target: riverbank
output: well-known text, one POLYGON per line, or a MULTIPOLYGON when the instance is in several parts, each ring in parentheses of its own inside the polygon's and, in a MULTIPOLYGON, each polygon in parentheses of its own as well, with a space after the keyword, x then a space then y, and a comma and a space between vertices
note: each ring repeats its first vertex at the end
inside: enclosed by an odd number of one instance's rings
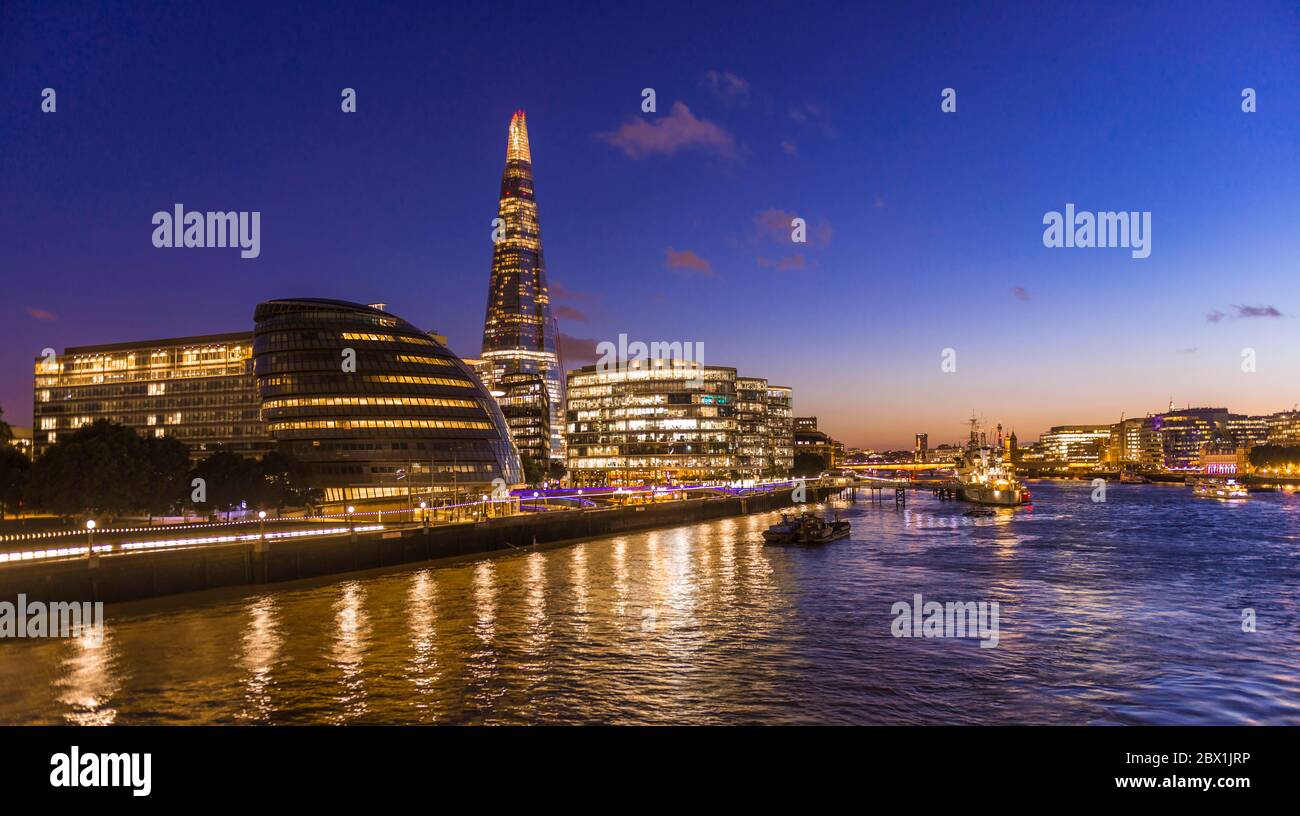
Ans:
MULTIPOLYGON (((730 516, 766 512, 794 505, 791 491, 783 490, 744 497, 707 498, 657 504, 541 513, 426 527, 398 526, 367 532, 298 540, 292 538, 224 544, 202 547, 27 564, 9 564, 0 569, 0 599, 24 594, 29 602, 95 601, 120 602, 243 585, 268 584, 499 551, 700 522, 730 516)), ((807 487, 807 499, 812 502, 822 501, 840 488, 807 487)))

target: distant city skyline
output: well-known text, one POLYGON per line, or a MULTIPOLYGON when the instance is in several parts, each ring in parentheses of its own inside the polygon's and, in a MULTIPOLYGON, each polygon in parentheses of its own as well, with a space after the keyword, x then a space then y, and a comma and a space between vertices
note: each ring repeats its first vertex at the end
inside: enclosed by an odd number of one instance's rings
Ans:
POLYGON ((1030 441, 1055 424, 1109 423, 1190 403, 1261 415, 1291 409, 1300 399, 1300 329, 1294 296, 1300 204, 1300 56, 1293 47, 1300 9, 1279 1, 1239 9, 1192 1, 1173 24, 1158 9, 996 9, 976 19, 940 2, 901 9, 847 9, 813 3, 788 14, 689 6, 693 26, 631 10, 404 9, 401 24, 326 8, 306 22, 292 10, 237 4, 227 16, 186 6, 130 18, 90 7, 48 16, 38 4, 8 4, 0 30, 0 207, 0 403, 10 424, 31 426, 33 361, 45 349, 251 329, 254 304, 282 296, 389 303, 394 312, 447 336, 458 355, 478 356, 501 163, 501 126, 517 108, 527 110, 544 216, 552 303, 569 371, 587 363, 597 341, 629 337, 704 342, 708 364, 733 366, 795 389, 795 410, 850 447, 906 450, 920 431, 937 444, 961 440, 971 410, 1030 441), (238 250, 153 248, 151 216, 180 202, 189 209, 261 212, 260 256, 242 259, 238 250), (1147 258, 1124 249, 1044 247, 1044 215, 1066 210, 1151 213, 1147 258), (790 244, 791 219, 806 220, 807 243, 790 244), (356 89, 356 114, 340 111, 341 89, 356 89), (45 87, 58 91, 57 113, 40 112, 45 87), (956 112, 941 111, 942 89, 955 88, 956 112), (956 371, 941 371, 943 349, 955 350, 956 371), (1256 92, 1257 111, 1241 110, 1245 88, 1256 92), (655 90, 656 111, 643 111, 644 89, 655 90), (1254 351, 1255 371, 1242 371, 1244 351, 1254 351), (526 33, 528 50, 501 47, 526 33))

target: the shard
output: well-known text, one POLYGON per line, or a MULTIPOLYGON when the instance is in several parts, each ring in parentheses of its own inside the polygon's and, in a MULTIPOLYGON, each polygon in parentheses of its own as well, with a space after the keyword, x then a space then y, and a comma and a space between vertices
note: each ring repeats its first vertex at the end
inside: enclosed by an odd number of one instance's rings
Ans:
POLYGON ((516 111, 510 122, 498 213, 499 222, 494 224, 494 245, 482 349, 484 383, 497 394, 504 394, 503 383, 522 379, 508 375, 529 374, 542 378, 547 398, 536 402, 543 438, 549 438, 549 458, 564 461, 564 374, 557 346, 557 331, 551 308, 535 195, 529 141, 524 111, 516 111))

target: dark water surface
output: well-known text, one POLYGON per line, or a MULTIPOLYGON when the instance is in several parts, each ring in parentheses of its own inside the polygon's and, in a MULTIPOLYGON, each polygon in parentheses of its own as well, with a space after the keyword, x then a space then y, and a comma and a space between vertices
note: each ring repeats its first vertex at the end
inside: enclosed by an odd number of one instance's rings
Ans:
POLYGON ((456 564, 280 588, 109 607, 104 641, 0 641, 0 723, 583 723, 1300 723, 1300 497, 1261 493, 1240 504, 1193 498, 1184 487, 1109 485, 1106 504, 1094 504, 1087 483, 1037 483, 1035 508, 973 521, 960 515, 972 506, 917 496, 904 514, 891 504, 837 504, 853 524, 853 537, 814 551, 763 546, 761 534, 774 515, 743 517, 456 564), (893 638, 891 606, 918 593, 937 602, 999 602, 999 639, 996 648, 980 648, 977 639, 893 638), (1242 632, 1242 614, 1254 608, 1258 631, 1242 632))

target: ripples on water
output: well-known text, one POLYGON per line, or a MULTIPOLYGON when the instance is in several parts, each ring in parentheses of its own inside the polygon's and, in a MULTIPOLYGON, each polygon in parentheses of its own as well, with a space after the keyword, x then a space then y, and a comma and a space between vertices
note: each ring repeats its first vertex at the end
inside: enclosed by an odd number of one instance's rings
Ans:
POLYGON ((1300 497, 1264 493, 1238 505, 1194 498, 1181 487, 1111 485, 1104 504, 1095 504, 1085 483, 1036 484, 1037 507, 973 521, 960 515, 971 506, 916 497, 904 513, 887 504, 837 504, 855 528, 851 539, 813 550, 765 547, 760 536, 774 515, 741 517, 433 568, 420 568, 223 596, 192 596, 108 608, 104 640, 0 642, 0 722, 7 723, 550 723, 1300 723, 1300 639, 1296 593, 1300 580, 1300 497), (1000 602, 998 647, 982 650, 975 639, 892 638, 890 607, 920 592, 927 600, 1000 602), (1241 632, 1242 609, 1256 610, 1258 632, 1241 632))

